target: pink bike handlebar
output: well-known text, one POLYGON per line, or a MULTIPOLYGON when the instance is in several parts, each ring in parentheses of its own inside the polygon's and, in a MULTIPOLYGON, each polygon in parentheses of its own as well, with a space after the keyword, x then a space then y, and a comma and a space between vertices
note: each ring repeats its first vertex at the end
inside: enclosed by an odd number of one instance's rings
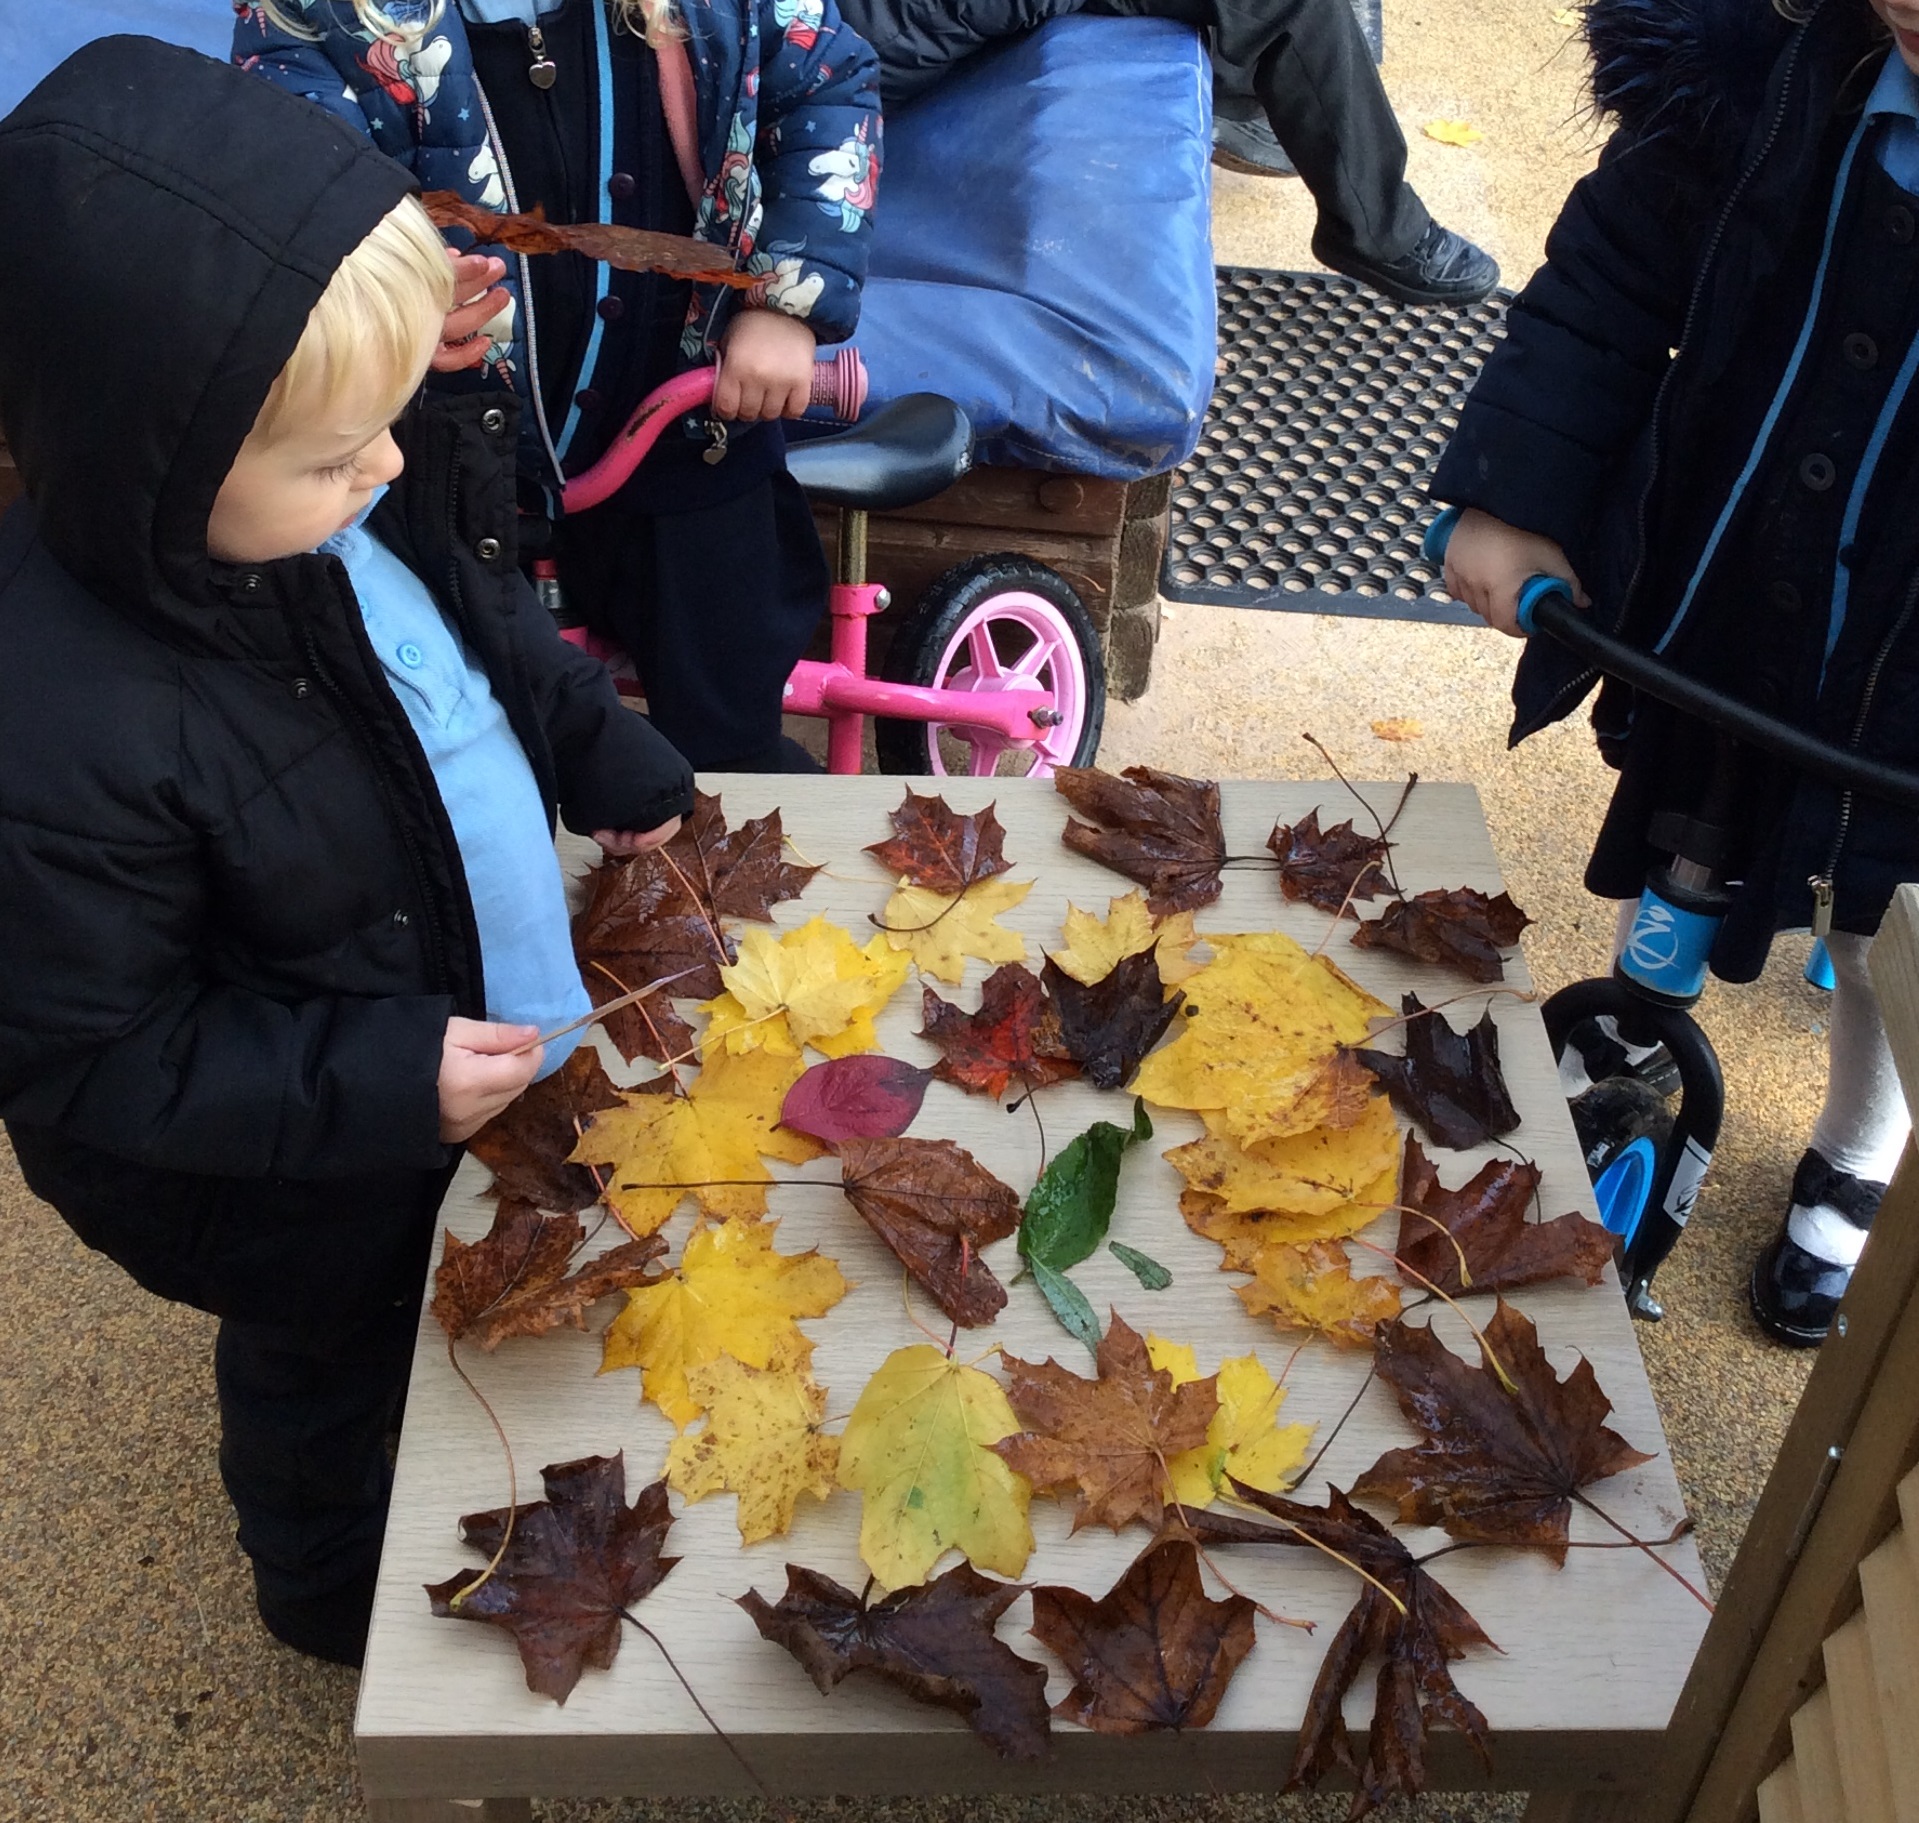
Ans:
MULTIPOLYGON (((577 513, 604 502, 624 485, 670 422, 708 402, 717 381, 718 367, 702 367, 668 381, 642 401, 597 463, 565 485, 561 496, 566 513, 577 513)), ((868 377, 858 351, 844 346, 814 366, 809 405, 826 409, 842 423, 856 422, 866 401, 868 377)))

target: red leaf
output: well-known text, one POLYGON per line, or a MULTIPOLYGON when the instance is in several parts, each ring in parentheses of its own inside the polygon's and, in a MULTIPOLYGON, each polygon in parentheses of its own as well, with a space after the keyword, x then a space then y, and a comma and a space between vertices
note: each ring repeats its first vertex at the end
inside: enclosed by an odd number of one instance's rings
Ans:
POLYGON ((548 222, 541 207, 525 213, 495 214, 468 202, 455 191, 431 191, 421 197, 435 226, 467 228, 482 244, 503 246, 519 254, 577 253, 624 270, 658 272, 696 282, 745 289, 758 282, 757 275, 737 268, 728 253, 700 240, 660 232, 600 223, 565 225, 548 222))
POLYGON ((1478 983, 1492 983, 1503 979, 1503 950, 1514 946, 1531 919, 1503 892, 1493 899, 1473 888, 1428 891, 1393 903, 1377 919, 1361 922, 1351 941, 1360 948, 1390 948, 1422 961, 1454 967, 1478 983))
POLYGON ((1104 829, 1069 819, 1061 836, 1065 846, 1134 879, 1147 888, 1149 909, 1160 917, 1213 902, 1221 892, 1220 871, 1226 860, 1218 785, 1135 765, 1117 777, 1094 768, 1058 768, 1054 786, 1078 812, 1104 829))
POLYGON ((566 1162, 578 1141, 579 1127, 595 1113, 619 1105, 620 1094, 605 1073, 591 1044, 580 1044, 557 1072, 534 1084, 469 1139, 466 1147, 493 1171, 496 1193, 504 1199, 518 1199, 558 1213, 574 1213, 595 1203, 601 1193, 591 1170, 566 1162))
POLYGON ((835 1146, 845 1139, 896 1137, 906 1130, 918 1113, 933 1072, 880 1054, 857 1054, 816 1064, 802 1074, 784 1098, 780 1124, 835 1146))
POLYGON ((1166 996, 1155 950, 1149 948, 1121 959, 1098 983, 1088 986, 1065 972, 1049 957, 1044 966, 1043 986, 1057 1013, 1061 1047, 1078 1062, 1096 1087, 1109 1090, 1123 1086, 1167 1030, 1185 1000, 1182 991, 1166 996))
POLYGON ((945 894, 959 894, 977 882, 1011 870, 1002 853, 1004 834, 993 805, 974 815, 957 815, 940 796, 920 797, 908 788, 903 804, 890 813, 896 836, 867 848, 892 874, 903 875, 918 885, 945 894))
POLYGON ((1004 964, 984 981, 978 1012, 969 1015, 928 988, 923 991, 923 1035, 943 1053, 934 1075, 970 1091, 1002 1097, 1009 1083, 1018 1081, 1026 1092, 1077 1074, 1079 1066, 1064 1054, 1056 1011, 1048 1001, 1038 977, 1019 964, 1004 964))

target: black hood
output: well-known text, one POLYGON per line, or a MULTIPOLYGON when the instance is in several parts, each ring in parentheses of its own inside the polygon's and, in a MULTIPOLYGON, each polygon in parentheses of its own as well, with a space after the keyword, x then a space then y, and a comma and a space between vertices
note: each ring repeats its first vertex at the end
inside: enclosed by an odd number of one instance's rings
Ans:
POLYGON ((414 185, 407 172, 316 106, 202 54, 142 37, 118 36, 91 42, 60 65, 0 124, 0 419, 48 548, 69 572, 106 601, 191 627, 211 600, 206 528, 213 499, 317 300, 342 260, 414 185))

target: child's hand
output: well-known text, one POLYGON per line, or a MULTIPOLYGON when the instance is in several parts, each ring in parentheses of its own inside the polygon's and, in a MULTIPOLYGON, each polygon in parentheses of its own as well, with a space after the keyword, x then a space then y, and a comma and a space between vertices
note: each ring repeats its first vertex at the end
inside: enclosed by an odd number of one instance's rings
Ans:
POLYGON ((672 839, 681 827, 681 819, 677 816, 652 829, 640 832, 608 830, 594 831, 592 838, 609 858, 627 858, 661 846, 672 839))
POLYGON ((1515 637, 1524 637, 1517 620, 1518 596, 1526 581, 1536 574, 1554 575, 1570 583, 1579 607, 1590 603, 1561 547, 1550 539, 1520 530, 1478 509, 1468 509, 1460 516, 1447 549, 1444 571, 1445 588, 1495 629, 1515 637))
POLYGON ((539 1036, 539 1027, 476 1021, 453 1016, 447 1023, 438 1082, 441 1140, 451 1143, 465 1140, 517 1098, 531 1082, 543 1058, 543 1046, 519 1051, 539 1036))
POLYGON ((455 305, 445 320, 441 340, 428 365, 436 372, 454 372, 479 364, 486 355, 489 341, 478 332, 509 302, 507 292, 497 287, 506 270, 504 262, 495 257, 472 254, 457 254, 450 248, 446 249, 453 264, 455 305))
POLYGON ((809 404, 817 342, 811 329, 798 319, 764 308, 745 308, 736 315, 722 338, 722 354, 712 401, 713 414, 723 420, 763 421, 802 416, 809 404))

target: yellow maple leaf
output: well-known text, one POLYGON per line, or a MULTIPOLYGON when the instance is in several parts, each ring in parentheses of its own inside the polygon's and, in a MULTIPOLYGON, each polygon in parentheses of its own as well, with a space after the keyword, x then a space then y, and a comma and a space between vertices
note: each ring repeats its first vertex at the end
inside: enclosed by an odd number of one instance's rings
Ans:
MULTIPOLYGON (((1254 1354, 1223 1360, 1215 1379, 1219 1407, 1208 1428, 1206 1445, 1174 1455, 1168 1462, 1174 1499, 1188 1509, 1202 1509, 1227 1490, 1227 1477, 1269 1493, 1288 1487, 1305 1458, 1315 1426, 1309 1423, 1278 1427, 1277 1417, 1286 1395, 1254 1354)), ((1146 1346, 1153 1366, 1171 1373, 1175 1386, 1202 1379, 1192 1347, 1149 1335, 1146 1346)))
POLYGON ((1325 1215, 1358 1201, 1379 1201, 1368 1220, 1377 1219, 1396 1200, 1391 1193, 1374 1200, 1369 1191, 1398 1166, 1400 1134, 1388 1100, 1373 1099, 1357 1121, 1344 1128, 1320 1127, 1245 1147, 1213 1127, 1227 1124, 1222 1111, 1206 1111, 1208 1135, 1164 1154, 1193 1190, 1216 1199, 1227 1213, 1278 1212, 1297 1215, 1325 1215))
POLYGON ((963 979, 966 959, 970 957, 994 964, 1023 961, 1027 952, 1023 936, 997 923, 998 916, 1023 902, 1034 883, 995 878, 976 882, 957 896, 902 882, 881 914, 887 940, 896 951, 906 952, 920 971, 957 986, 963 979))
POLYGON ((1394 1165, 1350 1201, 1316 1213, 1263 1210, 1241 1211, 1230 1209, 1221 1198, 1190 1189, 1181 1195, 1180 1210, 1192 1231, 1218 1244, 1223 1249, 1222 1270, 1252 1272, 1257 1255, 1275 1243, 1301 1245, 1317 1240, 1338 1240, 1361 1231, 1392 1210, 1398 1183, 1398 1168, 1394 1165))
POLYGON ((1440 143, 1455 147, 1467 147, 1482 141, 1485 135, 1465 120, 1440 118, 1427 122, 1423 129, 1425 136, 1440 143))
POLYGON ((601 1373, 637 1366, 643 1372, 643 1391, 676 1426, 684 1428, 702 1409, 689 1384, 688 1372, 728 1356, 750 1367, 804 1369, 814 1348, 794 1319, 820 1316, 838 1302, 848 1288, 834 1261, 814 1251, 789 1256, 774 1251, 775 1222, 731 1221, 693 1233, 677 1271, 661 1283, 629 1291, 625 1308, 604 1333, 601 1373))
POLYGON ((825 1149, 806 1135, 778 1126, 784 1096, 803 1070, 801 1060, 761 1050, 736 1057, 719 1048, 696 1075, 688 1094, 629 1093, 618 1107, 597 1113, 571 1154, 572 1161, 606 1168, 605 1200, 632 1235, 655 1232, 689 1194, 706 1216, 721 1219, 764 1215, 767 1206, 764 1185, 772 1181, 762 1156, 798 1165, 818 1156, 825 1149))
POLYGON ((1197 942, 1194 913, 1188 910, 1156 921, 1147 906, 1144 892, 1137 889, 1123 896, 1111 898, 1105 921, 1069 903, 1064 920, 1064 947, 1048 953, 1063 971, 1089 987, 1103 980, 1121 960, 1155 946, 1161 980, 1170 989, 1199 972, 1201 965, 1188 959, 1188 952, 1197 942))
POLYGON ((685 1373, 690 1398, 706 1412, 705 1429, 676 1439, 667 1453, 666 1480, 691 1502, 724 1490, 738 1495, 737 1525, 743 1545, 788 1532, 802 1494, 825 1500, 837 1487, 838 1440, 821 1432, 827 1394, 804 1369, 786 1366, 756 1368, 724 1356, 685 1373))
POLYGON ((877 1582, 890 1590, 923 1582, 947 1549, 957 1549, 979 1567, 1010 1578, 1021 1574, 1034 1543, 1027 1515, 1031 1488, 989 1446, 1021 1431, 1002 1386, 979 1370, 952 1360, 936 1347, 918 1343, 893 1352, 865 1385, 841 1439, 839 1484, 863 1494, 860 1555, 877 1582))
POLYGON ((1354 1279, 1346 1250, 1335 1241, 1317 1241, 1302 1247, 1279 1245, 1265 1249, 1257 1258, 1253 1282, 1234 1288, 1250 1314, 1271 1316, 1280 1327, 1318 1332, 1343 1347, 1372 1347, 1376 1326, 1399 1315, 1401 1300, 1398 1284, 1382 1276, 1354 1279))
POLYGON ((1136 1092, 1159 1106, 1218 1112, 1228 1134, 1243 1143, 1282 1137, 1332 1122, 1347 1124, 1362 1116, 1371 1096, 1364 1073, 1337 1051, 1367 1037, 1370 1020, 1389 1011, 1333 965, 1278 932, 1210 938, 1216 957, 1184 984, 1188 1011, 1174 1040, 1145 1059, 1133 1084, 1136 1092))
POLYGON ((709 1055, 721 1045, 736 1055, 755 1048, 796 1057, 807 1044, 831 1057, 878 1048, 872 1019, 904 982, 910 965, 877 935, 861 949, 845 930, 816 916, 805 925, 780 937, 764 929, 749 929, 740 940, 738 962, 719 971, 727 991, 703 1005, 710 1018, 701 1043, 709 1055))

